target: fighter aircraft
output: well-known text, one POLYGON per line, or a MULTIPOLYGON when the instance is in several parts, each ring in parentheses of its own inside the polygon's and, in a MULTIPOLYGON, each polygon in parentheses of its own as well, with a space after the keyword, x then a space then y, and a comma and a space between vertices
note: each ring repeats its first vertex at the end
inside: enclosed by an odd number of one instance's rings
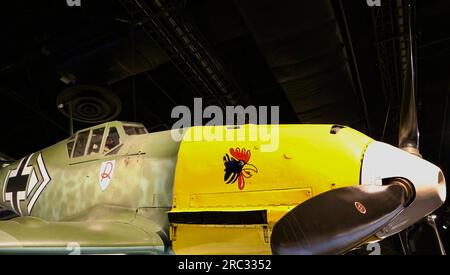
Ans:
POLYGON ((0 205, 15 212, 19 217, 0 222, 0 252, 10 254, 57 253, 106 254, 113 253, 170 254, 342 254, 364 243, 378 241, 401 231, 430 213, 443 204, 446 192, 444 175, 438 167, 417 156, 371 138, 351 128, 337 125, 278 125, 279 147, 267 153, 262 149, 263 140, 213 140, 207 136, 202 140, 187 139, 193 131, 210 127, 207 132, 225 131, 237 135, 263 129, 275 125, 199 126, 190 128, 180 142, 172 139, 172 130, 149 134, 142 124, 113 121, 79 131, 69 138, 10 164, 4 164, 0 171, 0 205))

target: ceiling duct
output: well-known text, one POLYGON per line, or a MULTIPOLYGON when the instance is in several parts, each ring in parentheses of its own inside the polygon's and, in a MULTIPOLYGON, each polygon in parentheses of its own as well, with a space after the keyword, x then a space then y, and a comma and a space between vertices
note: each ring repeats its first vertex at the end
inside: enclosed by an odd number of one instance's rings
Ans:
POLYGON ((114 93, 107 89, 98 86, 90 85, 76 85, 78 86, 73 86, 66 89, 59 94, 57 98, 57 105, 61 112, 68 117, 77 121, 94 124, 113 120, 119 115, 122 109, 122 104, 119 98, 114 93))
POLYGON ((364 106, 364 97, 362 88, 357 85, 357 68, 352 71, 352 53, 348 52, 351 45, 346 44, 346 37, 341 29, 334 7, 330 1, 276 1, 262 0, 257 2, 245 0, 235 1, 244 20, 278 83, 282 86, 295 112, 302 123, 329 123, 346 124, 363 131, 369 131, 368 115, 364 106))

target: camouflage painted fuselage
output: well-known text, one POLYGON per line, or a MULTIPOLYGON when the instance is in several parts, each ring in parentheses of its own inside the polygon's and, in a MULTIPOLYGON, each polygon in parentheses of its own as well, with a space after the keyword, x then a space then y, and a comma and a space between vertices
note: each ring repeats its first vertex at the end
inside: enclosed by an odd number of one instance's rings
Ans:
MULTIPOLYGON (((158 208, 166 211, 171 208, 175 166, 179 145, 170 138, 170 131, 132 136, 127 136, 121 129, 121 138, 123 145, 116 154, 106 156, 100 153, 78 158, 69 158, 67 150, 67 139, 32 155, 25 167, 28 156, 5 167, 0 170, 0 189, 2 193, 0 200, 0 205, 24 216, 30 215, 49 221, 57 221, 66 220, 84 211, 97 205, 111 205, 134 209, 143 208, 158 208), (25 174, 24 170, 33 169, 38 182, 33 186, 29 185, 31 174, 23 177, 26 181, 23 190, 22 199, 18 199, 14 192, 20 192, 19 187, 12 191, 9 200, 6 195, 10 190, 15 178, 11 176, 12 171, 20 169, 21 162, 25 168, 17 174, 25 174), (110 179, 105 190, 100 187, 102 162, 115 161, 114 171, 109 175, 110 179), (42 184, 45 180, 45 172, 40 169, 38 157, 41 157, 49 176, 50 180, 43 189, 42 184), (38 191, 40 193, 32 209, 28 211, 29 202, 38 191), (14 207, 12 200, 16 201, 20 208, 14 207)), ((105 127, 120 126, 120 122, 109 122, 105 127)))

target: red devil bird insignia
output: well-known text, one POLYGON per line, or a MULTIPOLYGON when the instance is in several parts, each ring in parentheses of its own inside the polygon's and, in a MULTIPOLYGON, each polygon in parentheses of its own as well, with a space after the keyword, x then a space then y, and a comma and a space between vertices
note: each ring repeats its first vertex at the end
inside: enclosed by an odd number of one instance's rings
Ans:
POLYGON ((238 181, 238 186, 239 190, 243 190, 245 186, 245 178, 250 178, 254 173, 258 173, 258 169, 253 165, 249 163, 251 156, 251 151, 244 148, 235 148, 237 149, 230 148, 229 151, 232 157, 231 157, 226 153, 223 160, 225 167, 224 172, 225 170, 224 181, 228 184, 238 181))

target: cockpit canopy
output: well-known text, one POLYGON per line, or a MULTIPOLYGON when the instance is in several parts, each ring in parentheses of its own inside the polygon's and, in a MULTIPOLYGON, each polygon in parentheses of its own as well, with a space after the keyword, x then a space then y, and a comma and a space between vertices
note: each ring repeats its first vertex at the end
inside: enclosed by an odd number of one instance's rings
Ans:
POLYGON ((113 121, 81 130, 76 133, 66 141, 66 143, 68 158, 72 161, 85 160, 88 158, 98 156, 99 154, 108 156, 117 154, 123 146, 124 140, 131 136, 147 134, 148 132, 144 125, 140 123, 113 121))

